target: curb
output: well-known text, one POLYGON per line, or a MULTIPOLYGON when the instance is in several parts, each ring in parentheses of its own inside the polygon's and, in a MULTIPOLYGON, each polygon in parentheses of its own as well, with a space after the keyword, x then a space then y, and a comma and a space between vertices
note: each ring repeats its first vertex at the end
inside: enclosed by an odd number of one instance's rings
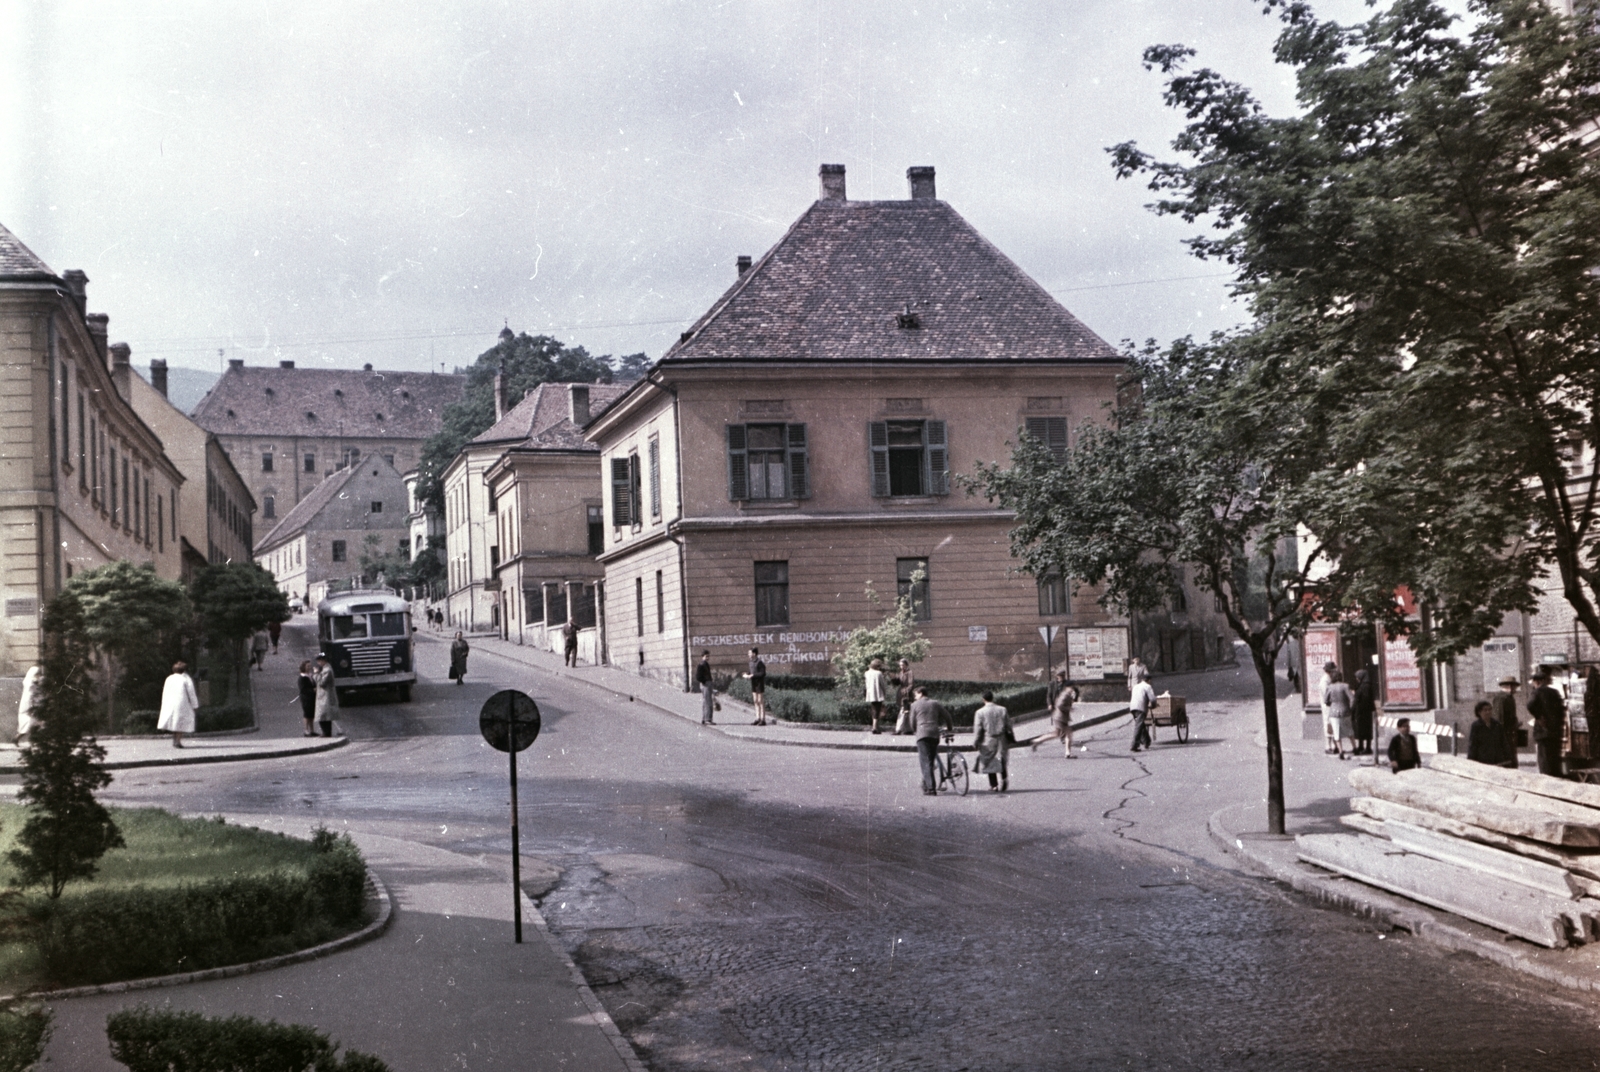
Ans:
POLYGON ((568 968, 569 976, 594 1023, 611 1043, 629 1072, 649 1072, 636 1050, 611 1017, 566 949, 552 932, 537 905, 520 887, 517 892, 523 902, 526 916, 533 927, 540 932, 548 946, 568 968))
POLYGON ((1565 988, 1583 991, 1600 991, 1600 979, 1589 979, 1532 959, 1501 942, 1487 940, 1447 921, 1430 909, 1356 884, 1353 880, 1323 876, 1315 871, 1294 866, 1284 866, 1250 850, 1250 842, 1228 831, 1221 819, 1224 813, 1242 805, 1235 805, 1215 811, 1207 820, 1207 832, 1213 842, 1252 871, 1290 887, 1315 901, 1384 923, 1447 950, 1467 953, 1565 988))
MULTIPOLYGON (((158 759, 111 761, 100 764, 106 770, 122 770, 153 767, 162 767, 252 761, 318 754, 342 747, 349 743, 349 737, 338 737, 313 746, 289 748, 227 755, 205 756, 187 756, 158 759)), ((19 765, 0 766, 0 775, 22 774, 25 770, 19 765)))
POLYGON ((359 930, 313 947, 256 961, 189 972, 96 985, 0 996, 0 1007, 23 1001, 50 1001, 168 987, 251 974, 320 958, 376 938, 386 930, 393 918, 393 903, 387 888, 369 866, 367 880, 378 901, 378 915, 373 921, 359 930))

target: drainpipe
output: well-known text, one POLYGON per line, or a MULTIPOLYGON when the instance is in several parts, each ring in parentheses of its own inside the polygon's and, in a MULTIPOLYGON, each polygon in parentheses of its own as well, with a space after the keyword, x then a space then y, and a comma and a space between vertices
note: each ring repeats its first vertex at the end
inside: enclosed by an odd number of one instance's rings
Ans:
MULTIPOLYGON (((688 596, 684 542, 669 524, 667 531, 668 537, 678 548, 678 557, 680 600, 680 622, 682 637, 684 681, 684 691, 691 691, 692 684, 688 596)), ((685 514, 684 509, 681 420, 679 396, 676 386, 670 386, 655 378, 658 373, 651 375, 651 382, 671 394, 673 402, 675 469, 678 521, 680 524, 685 514)))

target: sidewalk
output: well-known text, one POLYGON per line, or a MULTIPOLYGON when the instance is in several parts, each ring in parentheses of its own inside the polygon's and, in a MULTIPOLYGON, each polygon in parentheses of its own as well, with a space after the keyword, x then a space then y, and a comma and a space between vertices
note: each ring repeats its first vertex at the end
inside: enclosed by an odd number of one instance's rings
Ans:
MULTIPOLYGON (((543 673, 580 680, 606 693, 609 699, 646 704, 696 724, 701 721, 702 699, 699 693, 687 693, 666 682, 637 676, 608 666, 588 665, 568 668, 557 654, 490 636, 468 638, 475 651, 490 653, 543 673)), ((717 694, 722 710, 714 714, 714 724, 706 730, 734 739, 787 746, 913 753, 916 749, 911 737, 894 735, 889 728, 876 736, 861 727, 785 722, 770 718, 768 726, 752 726, 755 708, 724 694, 717 694)), ((1024 740, 1047 731, 1044 710, 1014 718, 1018 738, 1024 740)), ((1074 708, 1075 718, 1086 721, 1127 709, 1125 703, 1078 703, 1074 708)), ((956 747, 972 750, 972 732, 956 733, 956 747)), ((445 637, 417 634, 422 642, 449 643, 445 637)))

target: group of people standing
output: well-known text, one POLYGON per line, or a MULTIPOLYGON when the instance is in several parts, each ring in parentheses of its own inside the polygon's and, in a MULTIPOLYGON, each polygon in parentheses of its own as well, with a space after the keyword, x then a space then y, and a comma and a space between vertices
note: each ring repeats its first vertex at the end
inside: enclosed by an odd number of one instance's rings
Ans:
POLYGON ((1325 736, 1325 752, 1345 760, 1354 756, 1371 755, 1377 704, 1377 694, 1375 682, 1368 668, 1356 670, 1354 688, 1344 680, 1343 672, 1331 661, 1325 664, 1321 697, 1325 736))
POLYGON ((320 655, 314 660, 302 662, 299 669, 298 700, 301 706, 305 726, 303 737, 317 737, 316 727, 320 727, 322 737, 332 737, 334 712, 338 706, 337 694, 331 665, 325 656, 320 655))

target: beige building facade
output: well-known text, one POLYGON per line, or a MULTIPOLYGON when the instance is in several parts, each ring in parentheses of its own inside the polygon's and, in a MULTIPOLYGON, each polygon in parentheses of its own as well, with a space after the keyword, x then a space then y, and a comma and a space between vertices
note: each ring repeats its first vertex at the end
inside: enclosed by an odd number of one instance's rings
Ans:
POLYGON ((255 562, 273 574, 280 589, 292 599, 298 597, 312 608, 326 596, 331 587, 360 578, 362 554, 404 553, 408 537, 407 494, 401 475, 380 456, 366 459, 335 472, 298 503, 256 546, 255 562))
POLYGON ((1096 676, 1121 675, 1128 630, 1081 593, 1019 573, 1008 547, 1013 516, 966 492, 958 478, 982 462, 1004 462, 1024 428, 1063 446, 1086 424, 1107 420, 1123 365, 1118 356, 934 195, 932 169, 911 169, 912 198, 896 202, 850 202, 845 197, 843 168, 823 167, 821 197, 768 253, 753 262, 740 257, 737 281, 640 382, 585 429, 601 450, 606 497, 604 620, 611 664, 686 685, 692 661, 706 648, 718 670, 739 671, 754 644, 773 673, 830 674, 830 660, 852 628, 879 623, 901 594, 911 597, 932 650, 920 673, 925 677, 997 680, 1030 677, 1045 667, 1041 626, 1056 626, 1094 644, 1096 676))

